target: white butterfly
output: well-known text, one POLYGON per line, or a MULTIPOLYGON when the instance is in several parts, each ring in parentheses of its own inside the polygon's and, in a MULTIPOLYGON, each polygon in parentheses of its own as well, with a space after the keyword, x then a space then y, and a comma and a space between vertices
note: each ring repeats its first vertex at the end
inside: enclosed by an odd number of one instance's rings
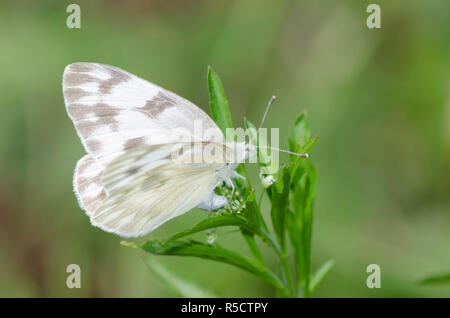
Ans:
POLYGON ((94 63, 73 63, 65 68, 63 78, 63 93, 67 111, 88 154, 78 161, 74 175, 74 190, 81 208, 85 210, 93 225, 125 237, 135 237, 147 234, 169 220, 192 209, 197 206, 204 209, 217 209, 227 204, 227 198, 214 194, 214 189, 224 181, 233 186, 231 179, 239 176, 235 171, 236 167, 247 158, 255 155, 255 149, 251 144, 218 142, 205 139, 205 132, 209 131, 224 140, 223 134, 210 117, 195 105, 171 92, 116 67, 94 63), (198 162, 186 162, 185 158, 191 158, 196 148, 201 148, 206 144, 212 148, 211 157, 198 162), (201 121, 202 131, 195 130, 194 122, 201 121), (181 150, 187 145, 191 145, 188 151, 181 150))

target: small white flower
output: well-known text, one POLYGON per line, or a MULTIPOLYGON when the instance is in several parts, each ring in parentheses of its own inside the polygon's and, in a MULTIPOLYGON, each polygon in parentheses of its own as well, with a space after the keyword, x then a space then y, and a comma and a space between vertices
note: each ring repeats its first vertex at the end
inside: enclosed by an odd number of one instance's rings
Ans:
POLYGON ((206 230, 206 239, 208 244, 213 244, 217 238, 218 237, 217 232, 216 232, 212 230, 206 230))
POLYGON ((260 172, 260 177, 263 187, 266 188, 270 187, 276 180, 272 175, 263 176, 262 172, 261 174, 260 172))

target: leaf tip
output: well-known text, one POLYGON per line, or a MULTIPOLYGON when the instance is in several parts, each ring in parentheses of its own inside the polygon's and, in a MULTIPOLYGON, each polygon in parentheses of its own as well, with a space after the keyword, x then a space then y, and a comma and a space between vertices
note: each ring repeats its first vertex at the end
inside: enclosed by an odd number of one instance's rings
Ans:
POLYGON ((135 243, 123 240, 123 241, 120 242, 120 245, 127 247, 134 248, 138 248, 138 247, 135 243))
POLYGON ((216 74, 212 66, 210 65, 208 65, 207 70, 208 77, 212 75, 216 74))

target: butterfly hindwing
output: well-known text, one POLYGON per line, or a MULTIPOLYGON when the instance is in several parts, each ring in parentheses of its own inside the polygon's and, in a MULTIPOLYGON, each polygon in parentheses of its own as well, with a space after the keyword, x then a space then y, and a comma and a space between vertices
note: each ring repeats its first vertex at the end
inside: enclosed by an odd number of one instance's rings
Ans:
POLYGON ((80 205, 86 212, 89 216, 93 213, 106 196, 106 192, 103 186, 102 177, 103 169, 91 155, 86 155, 78 161, 75 169, 74 180, 73 178, 74 191, 80 205))
POLYGON ((122 236, 141 236, 153 230, 163 223, 177 216, 190 210, 207 199, 220 180, 217 176, 214 169, 219 167, 223 167, 224 163, 199 164, 195 163, 184 163, 173 158, 174 150, 180 145, 154 145, 132 150, 113 160, 108 166, 103 177, 104 188, 108 190, 108 196, 91 216, 91 223, 107 231, 116 233, 122 236))

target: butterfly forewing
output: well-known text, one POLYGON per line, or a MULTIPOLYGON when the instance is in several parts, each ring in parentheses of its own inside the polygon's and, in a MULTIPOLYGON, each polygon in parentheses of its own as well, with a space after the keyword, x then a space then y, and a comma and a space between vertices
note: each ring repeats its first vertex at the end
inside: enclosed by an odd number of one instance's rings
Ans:
POLYGON ((129 149, 147 145, 167 143, 179 141, 202 141, 203 133, 206 129, 213 129, 220 135, 220 131, 213 121, 199 108, 190 102, 160 87, 116 67, 94 63, 75 63, 67 66, 63 76, 63 90, 67 111, 73 122, 87 152, 91 154, 103 164, 111 160, 116 156, 129 149), (201 122, 201 130, 194 130, 195 121, 201 122))

